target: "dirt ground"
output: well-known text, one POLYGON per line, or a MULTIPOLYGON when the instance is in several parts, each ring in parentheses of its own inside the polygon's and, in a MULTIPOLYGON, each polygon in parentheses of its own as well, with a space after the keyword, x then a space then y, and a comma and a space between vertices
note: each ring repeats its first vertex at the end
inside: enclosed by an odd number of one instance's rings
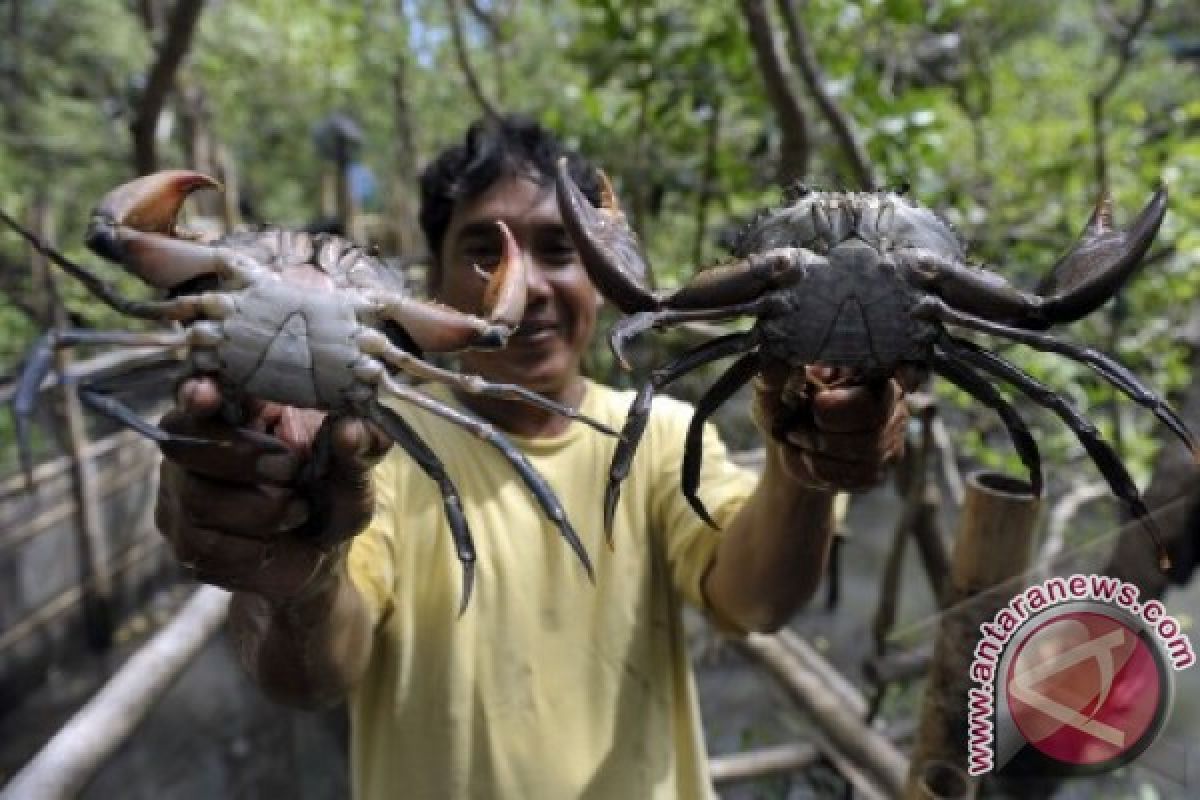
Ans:
MULTIPOLYGON (((210 644, 139 729, 87 788, 84 798, 127 798, 131 800, 291 797, 312 800, 346 797, 344 721, 338 712, 316 715, 277 708, 262 698, 237 670, 223 639, 210 644)), ((698 617, 691 622, 691 641, 710 752, 715 755, 804 739, 811 726, 774 683, 734 649, 713 635, 698 617)), ((877 600, 877 578, 897 508, 895 494, 887 487, 855 499, 848 522, 853 534, 843 547, 842 599, 836 611, 825 610, 822 596, 792 624, 857 685, 864 686, 860 668, 870 644, 869 628, 877 600)), ((1066 784, 1053 796, 1062 800, 1081 798, 1180 798, 1200 796, 1200 736, 1200 668, 1178 673, 1173 714, 1162 737, 1136 764, 1106 777, 1066 784)), ((121 658, 119 652, 103 663, 84 664, 49 676, 46 688, 0 718, 0 782, 12 774, 87 696, 121 658)), ((830 768, 820 765, 799 774, 721 788, 723 800, 847 797, 845 784, 830 768)), ((913 557, 906 560, 905 589, 898 628, 912 641, 933 635, 936 625, 931 598, 913 557)), ((888 695, 882 717, 892 730, 910 731, 921 688, 919 683, 888 695)), ((1200 609, 1200 584, 1168 595, 1166 606, 1190 628, 1200 609)), ((147 610, 150 617, 166 615, 172 601, 165 597, 161 608, 147 610)))

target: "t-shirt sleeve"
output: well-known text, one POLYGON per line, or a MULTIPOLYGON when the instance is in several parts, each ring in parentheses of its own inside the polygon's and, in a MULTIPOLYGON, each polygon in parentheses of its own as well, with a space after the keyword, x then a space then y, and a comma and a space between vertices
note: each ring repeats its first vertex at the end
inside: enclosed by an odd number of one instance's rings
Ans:
POLYGON ((353 539, 348 557, 348 575, 359 592, 371 618, 372 627, 378 626, 392 611, 395 593, 396 561, 395 499, 397 495, 398 471, 394 462, 398 448, 394 448, 392 453, 375 468, 372 474, 373 487, 375 495, 375 512, 366 530, 353 539))
MULTIPOLYGON (((690 505, 683 493, 681 468, 687 430, 693 411, 691 406, 669 398, 655 400, 653 448, 653 518, 673 584, 682 597, 697 608, 708 611, 701 589, 701 584, 713 558, 722 533, 708 526, 690 505)), ((732 463, 726 448, 712 424, 705 424, 703 439, 703 457, 698 496, 715 521, 724 529, 754 490, 756 478, 753 473, 732 463)))

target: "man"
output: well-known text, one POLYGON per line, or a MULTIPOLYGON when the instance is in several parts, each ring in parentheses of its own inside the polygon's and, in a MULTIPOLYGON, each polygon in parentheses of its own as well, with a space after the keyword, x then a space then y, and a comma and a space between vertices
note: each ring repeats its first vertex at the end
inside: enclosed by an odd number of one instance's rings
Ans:
MULTIPOLYGON (((555 489, 596 565, 594 586, 502 458, 464 432, 413 408, 395 406, 441 458, 460 491, 479 554, 477 589, 466 614, 458 615, 458 570, 436 487, 403 452, 359 420, 320 421, 313 413, 258 405, 247 409, 260 429, 286 440, 293 453, 279 457, 241 440, 232 448, 186 454, 164 464, 157 519, 180 559, 198 578, 236 591, 229 626, 247 670, 268 694, 289 703, 311 705, 351 698, 354 789, 363 798, 696 798, 710 794, 694 689, 682 636, 681 598, 703 609, 723 628, 733 631, 777 629, 812 594, 826 561, 834 490, 871 486, 900 448, 906 413, 898 383, 881 394, 864 387, 820 390, 812 399, 812 425, 795 427, 781 442, 766 435, 767 460, 760 480, 731 466, 714 432, 708 430, 700 495, 724 529, 716 533, 697 518, 681 495, 678 468, 690 408, 666 397, 657 402, 617 510, 612 551, 603 545, 602 496, 614 441, 582 425, 519 403, 427 390, 490 421, 513 439, 555 489), (317 435, 330 437, 332 455, 325 475, 298 488, 296 477, 317 435), (315 503, 325 510, 320 532, 305 524, 315 503)), ((529 297, 522 323, 504 351, 464 353, 461 370, 520 385, 618 428, 632 398, 582 378, 580 358, 592 337, 599 301, 558 214, 552 178, 561 147, 547 132, 523 117, 472 125, 463 144, 446 150, 422 176, 421 220, 434 260, 430 287, 438 300, 471 313, 480 311, 483 286, 475 271, 500 259, 499 219, 511 230, 529 271, 529 297)), ((220 402, 212 382, 194 379, 181 388, 181 407, 162 423, 178 433, 231 437, 214 416, 220 402)), ((768 367, 756 386, 756 418, 768 432, 780 412, 787 371, 768 367)), ((571 174, 594 203, 599 199, 595 172, 572 154, 571 174)))

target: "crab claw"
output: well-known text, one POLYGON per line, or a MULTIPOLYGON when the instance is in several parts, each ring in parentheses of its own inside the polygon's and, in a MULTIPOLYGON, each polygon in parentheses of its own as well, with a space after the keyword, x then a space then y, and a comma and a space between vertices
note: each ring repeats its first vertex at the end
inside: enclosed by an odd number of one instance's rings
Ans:
POLYGON ((213 247, 175 237, 175 221, 183 201, 196 189, 220 187, 215 180, 200 173, 170 169, 133 180, 109 192, 95 209, 86 236, 86 244, 97 254, 120 264, 148 283, 159 288, 172 289, 195 277, 216 272, 213 247))
POLYGON ((1102 194, 1075 247, 1055 265, 1037 288, 1037 294, 1045 298, 1039 320, 1021 327, 1043 328, 1076 320, 1093 311, 1114 295, 1132 275, 1151 245, 1168 207, 1166 186, 1161 184, 1136 219, 1125 230, 1113 228, 1112 201, 1107 193, 1102 194))
POLYGON ((647 267, 638 242, 618 205, 611 184, 603 171, 598 171, 601 183, 602 203, 600 209, 592 205, 570 176, 566 158, 558 161, 556 173, 556 186, 558 206, 565 226, 593 283, 603 296, 612 302, 624 313, 655 310, 661 304, 644 284, 647 267))
POLYGON ((488 280, 483 299, 483 311, 488 321, 515 330, 520 323, 525 308, 528 284, 528 278, 525 262, 521 257, 518 246, 510 230, 504 222, 497 220, 496 224, 501 233, 503 242, 501 259, 495 271, 489 274, 479 270, 488 280))

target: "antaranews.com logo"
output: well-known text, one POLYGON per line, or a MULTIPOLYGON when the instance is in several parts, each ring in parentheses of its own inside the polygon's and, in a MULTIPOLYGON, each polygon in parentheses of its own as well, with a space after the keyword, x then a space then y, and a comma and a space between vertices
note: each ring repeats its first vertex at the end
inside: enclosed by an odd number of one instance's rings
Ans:
POLYGON ((1191 643, 1158 600, 1139 603, 1139 588, 1109 575, 1078 575, 1055 577, 1025 589, 980 628, 981 637, 974 651, 969 694, 968 771, 972 776, 986 773, 1075 776, 1110 771, 1138 757, 1155 739, 1165 724, 1173 693, 1173 672, 1190 667, 1196 661, 1191 643))

